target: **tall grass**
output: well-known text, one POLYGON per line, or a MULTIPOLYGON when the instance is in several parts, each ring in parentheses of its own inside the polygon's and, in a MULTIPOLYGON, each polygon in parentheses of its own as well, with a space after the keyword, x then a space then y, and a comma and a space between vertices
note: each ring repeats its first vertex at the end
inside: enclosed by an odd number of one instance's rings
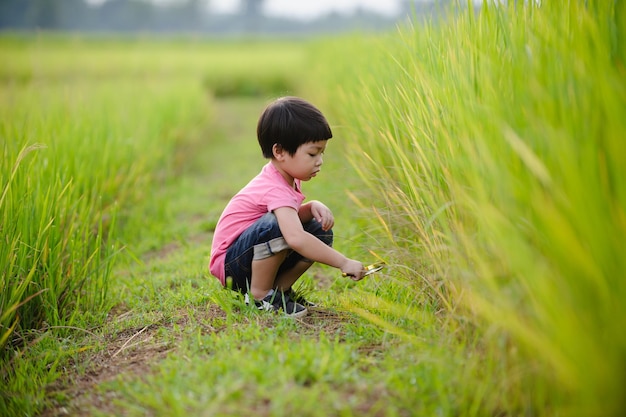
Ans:
MULTIPOLYGON (((626 126, 626 82, 625 63, 626 7, 623 2, 573 1, 564 5, 551 2, 483 6, 480 11, 461 13, 444 21, 413 27, 409 25, 383 39, 348 39, 345 44, 327 43, 319 54, 337 65, 320 77, 329 87, 326 98, 339 122, 352 127, 349 153, 356 169, 369 186, 369 209, 377 213, 390 257, 404 264, 409 287, 419 302, 446 312, 441 317, 456 332, 462 329, 461 337, 484 361, 485 370, 498 363, 505 367, 497 384, 501 389, 485 395, 482 404, 470 414, 497 413, 543 415, 620 415, 626 408, 622 389, 626 385, 625 280, 626 261, 621 243, 626 236, 626 146, 623 137, 626 126)), ((475 387, 485 386, 474 371, 475 387)))
MULTIPOLYGON (((89 71, 90 55, 68 62, 50 52, 59 46, 45 40, 16 40, 3 38, 3 61, 15 66, 10 73, 4 68, 0 109, 0 134, 2 138, 2 152, 0 215, 2 220, 0 319, 0 347, 11 341, 12 334, 18 335, 13 344, 19 341, 29 330, 76 325, 74 319, 84 314, 103 315, 111 301, 106 298, 112 259, 120 249, 115 240, 124 238, 119 228, 130 225, 129 208, 150 198, 149 188, 159 173, 171 169, 178 126, 199 116, 189 109, 201 109, 201 83, 162 83, 158 76, 103 78, 89 71), (60 72, 52 78, 47 66, 54 67, 65 61, 66 73, 60 72), (189 101, 180 105, 183 97, 189 101)), ((85 54, 85 46, 74 47, 75 52, 85 54)))

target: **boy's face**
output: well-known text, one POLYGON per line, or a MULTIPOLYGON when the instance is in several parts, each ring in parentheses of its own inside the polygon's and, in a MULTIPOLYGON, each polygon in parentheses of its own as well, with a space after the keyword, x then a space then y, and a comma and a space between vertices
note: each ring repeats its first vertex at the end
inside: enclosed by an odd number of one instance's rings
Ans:
POLYGON ((285 152, 282 167, 284 171, 292 177, 303 181, 307 181, 316 176, 320 170, 323 163, 323 154, 326 148, 327 140, 320 140, 322 141, 310 142, 300 145, 294 155, 292 156, 285 152))

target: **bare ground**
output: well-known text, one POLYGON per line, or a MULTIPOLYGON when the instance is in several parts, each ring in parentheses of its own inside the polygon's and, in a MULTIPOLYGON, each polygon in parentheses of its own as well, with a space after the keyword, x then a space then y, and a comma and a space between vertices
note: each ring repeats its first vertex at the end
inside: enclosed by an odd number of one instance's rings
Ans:
MULTIPOLYGON (((182 310, 178 312, 176 321, 165 320, 142 327, 127 328, 120 332, 102 336, 105 348, 95 353, 86 351, 80 356, 81 363, 70 363, 66 369, 66 376, 48 388, 49 394, 64 397, 63 404, 47 410, 41 415, 45 417, 74 416, 84 417, 91 416, 94 409, 104 414, 115 415, 120 410, 113 405, 116 396, 115 392, 98 390, 100 385, 116 378, 129 378, 138 379, 152 372, 154 365, 170 354, 176 354, 177 348, 188 326, 195 328, 201 325, 203 334, 220 332, 224 329, 214 327, 209 323, 222 322, 227 314, 216 305, 209 305, 207 309, 194 311, 194 317, 190 318, 187 312, 182 310), (171 330, 175 325, 179 330, 168 332, 168 341, 162 341, 156 333, 165 327, 171 330), (177 335, 172 340, 171 335, 177 335)), ((335 311, 316 308, 311 308, 307 316, 298 320, 302 334, 318 334, 322 331, 326 334, 340 334, 349 317, 335 311)), ((380 346, 365 346, 360 349, 365 354, 375 354, 380 350, 380 346)), ((116 321, 124 320, 128 312, 119 312, 109 320, 116 321)))

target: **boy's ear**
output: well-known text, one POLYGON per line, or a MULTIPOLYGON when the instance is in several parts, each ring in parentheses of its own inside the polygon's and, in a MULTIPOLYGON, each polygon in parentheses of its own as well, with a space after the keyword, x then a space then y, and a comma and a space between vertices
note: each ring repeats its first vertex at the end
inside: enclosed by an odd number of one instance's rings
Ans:
POLYGON ((274 158, 278 160, 282 159, 283 156, 285 152, 283 146, 277 143, 274 143, 272 147, 272 151, 274 158))

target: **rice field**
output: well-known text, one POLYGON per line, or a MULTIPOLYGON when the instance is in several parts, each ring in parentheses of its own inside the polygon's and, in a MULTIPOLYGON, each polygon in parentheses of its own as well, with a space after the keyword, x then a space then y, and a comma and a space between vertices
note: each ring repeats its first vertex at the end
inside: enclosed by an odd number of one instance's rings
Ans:
MULTIPOLYGON (((441 323, 478 341, 486 370, 505 364, 500 382, 507 394, 486 395, 485 400, 499 402, 497 410, 519 404, 504 415, 524 414, 531 403, 540 415, 618 415, 625 407, 622 395, 626 340, 624 336, 624 256, 620 243, 625 237, 626 148, 624 142, 626 101, 624 25, 626 14, 623 2, 569 2, 567 6, 552 4, 483 8, 482 12, 464 14, 450 25, 434 23, 425 27, 406 27, 383 39, 352 39, 349 65, 327 72, 320 78, 341 92, 340 100, 328 99, 342 123, 350 127, 353 138, 353 164, 368 185, 366 193, 378 196, 365 207, 378 215, 380 233, 403 267, 409 294, 419 287, 418 306, 442 311, 441 323)), ((345 62, 346 50, 338 48, 334 62, 345 62)), ((419 325, 419 314, 412 318, 419 325)))
MULTIPOLYGON (((626 236, 626 69, 626 2, 574 1, 565 5, 548 3, 489 5, 421 25, 407 23, 391 33, 299 41, 209 41, 200 39, 90 38, 45 34, 0 36, 0 147, 0 239, 0 339, 4 413, 31 415, 72 405, 72 397, 50 388, 69 376, 78 378, 104 346, 100 342, 119 310, 138 327, 115 330, 154 329, 177 346, 148 373, 124 377, 93 390, 117 397, 117 411, 133 415, 286 415, 297 411, 302 415, 440 415, 619 416, 625 411, 626 359, 624 255, 621 243, 626 236), (352 256, 381 257, 389 263, 383 274, 358 284, 328 284, 319 291, 329 308, 302 325, 258 318, 211 285, 201 244, 182 247, 175 260, 145 260, 150 251, 163 252, 174 235, 185 236, 159 190, 175 193, 177 205, 191 200, 207 234, 233 184, 244 183, 255 153, 221 171, 229 180, 211 173, 213 189, 209 203, 182 187, 183 179, 204 165, 192 157, 197 145, 212 141, 215 163, 243 147, 247 119, 270 97, 286 93, 303 95, 323 109, 334 128, 327 165, 342 181, 315 179, 310 194, 325 194, 337 211, 339 247, 352 256), (231 96, 248 97, 246 106, 228 111, 230 131, 212 135, 231 96), (185 322, 198 315, 198 329, 178 330, 177 309, 185 309, 185 322), (170 314, 148 326, 142 322, 161 308, 170 314), (239 370, 228 365, 232 358, 245 365, 239 370), (275 383, 284 396, 275 399, 275 383)), ((333 272, 322 267, 304 282, 328 281, 333 272)))

